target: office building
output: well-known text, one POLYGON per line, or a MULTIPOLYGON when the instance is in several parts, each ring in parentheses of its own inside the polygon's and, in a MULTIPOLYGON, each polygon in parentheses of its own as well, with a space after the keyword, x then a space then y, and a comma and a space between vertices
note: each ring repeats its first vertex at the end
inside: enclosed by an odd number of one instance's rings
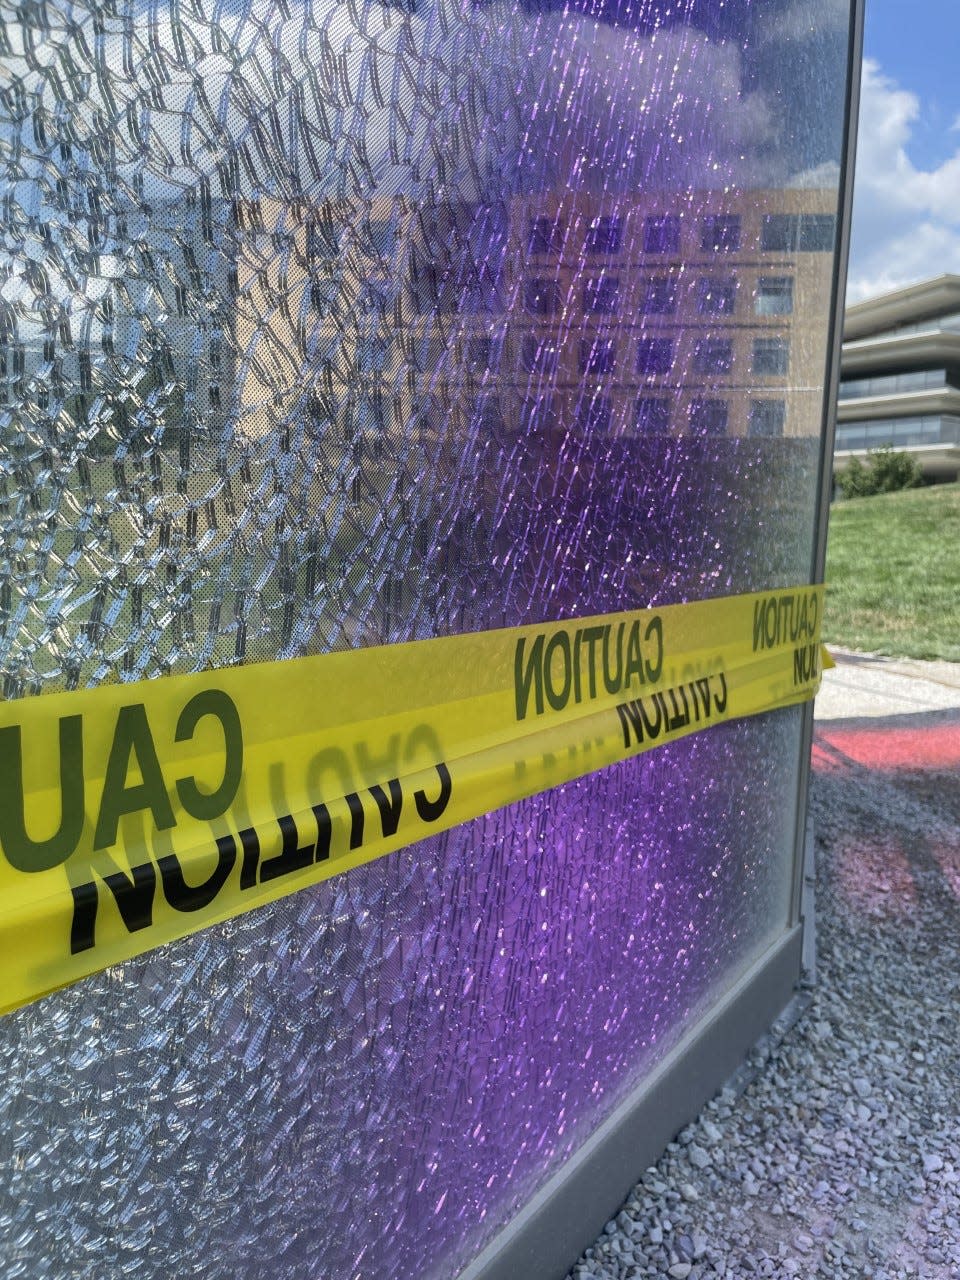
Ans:
POLYGON ((919 461, 926 482, 956 481, 960 472, 960 276, 946 274, 848 307, 845 318, 835 448, 835 469, 840 470, 853 456, 864 461, 869 451, 888 446, 906 452, 919 461))
POLYGON ((557 192, 495 204, 418 206, 399 198, 383 198, 357 209, 330 204, 292 207, 266 201, 240 209, 237 251, 239 290, 235 319, 238 427, 243 438, 259 438, 295 417, 309 385, 315 432, 343 431, 347 437, 418 421, 426 432, 463 432, 479 421, 492 432, 542 430, 622 437, 673 435, 808 437, 819 434, 823 344, 805 301, 828 293, 835 233, 832 191, 799 188, 742 192, 736 198, 709 191, 647 196, 630 202, 557 192), (452 246, 461 246, 464 260, 446 269, 452 246))

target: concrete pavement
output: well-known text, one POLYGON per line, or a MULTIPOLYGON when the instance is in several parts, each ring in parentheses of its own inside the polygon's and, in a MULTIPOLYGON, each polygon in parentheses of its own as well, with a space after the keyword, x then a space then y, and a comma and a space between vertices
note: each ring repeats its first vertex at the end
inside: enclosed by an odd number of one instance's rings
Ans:
POLYGON ((960 709, 960 663, 898 659, 857 653, 832 646, 827 646, 837 665, 835 669, 824 673, 822 687, 815 704, 815 717, 818 721, 868 717, 881 717, 960 709))

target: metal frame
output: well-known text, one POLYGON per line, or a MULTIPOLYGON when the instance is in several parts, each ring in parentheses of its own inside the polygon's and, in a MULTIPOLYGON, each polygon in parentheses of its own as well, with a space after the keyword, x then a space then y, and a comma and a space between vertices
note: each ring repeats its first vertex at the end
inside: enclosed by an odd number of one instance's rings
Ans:
MULTIPOLYGON (((810 581, 817 584, 824 581, 829 512, 832 489, 832 463, 834 450, 849 250, 860 92, 865 0, 850 0, 844 123, 844 147, 841 160, 838 206, 838 240, 833 267, 832 302, 824 375, 824 396, 820 443, 817 504, 810 581)), ((813 703, 803 704, 798 769, 794 872, 789 920, 791 924, 802 921, 803 902, 804 852, 809 837, 808 826, 811 754, 813 737, 813 703)))

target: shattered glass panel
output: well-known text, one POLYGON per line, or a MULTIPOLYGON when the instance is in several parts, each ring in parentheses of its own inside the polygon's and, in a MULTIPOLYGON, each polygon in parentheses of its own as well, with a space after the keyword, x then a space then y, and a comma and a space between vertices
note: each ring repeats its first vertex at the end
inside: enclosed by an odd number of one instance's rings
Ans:
MULTIPOLYGON (((0 673, 6 698, 805 582, 811 561, 849 14, 840 0, 519 0, 345 0, 0 0, 0 673), (788 348, 789 364, 748 373, 757 341, 788 348), (724 281, 723 305, 702 313, 699 280, 724 281), (694 352, 709 340, 731 355, 697 373, 694 352), (758 430, 755 403, 777 403, 777 431, 758 430), (772 278, 792 308, 757 306, 772 278)), ((0 1022, 0 1256, 6 1277, 388 1278, 455 1274, 787 923, 800 717, 794 710, 712 730, 499 812, 59 992, 0 1022)))

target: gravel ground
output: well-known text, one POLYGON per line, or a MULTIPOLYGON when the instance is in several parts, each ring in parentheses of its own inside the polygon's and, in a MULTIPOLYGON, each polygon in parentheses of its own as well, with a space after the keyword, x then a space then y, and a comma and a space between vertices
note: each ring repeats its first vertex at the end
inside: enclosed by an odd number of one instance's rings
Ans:
POLYGON ((847 755, 823 730, 864 727, 863 719, 821 725, 813 801, 818 863, 818 985, 802 995, 741 1073, 750 1082, 744 1090, 727 1087, 642 1176, 623 1209, 569 1273, 573 1280, 638 1280, 642 1277, 880 1277, 960 1278, 960 1042, 955 985, 960 969, 960 781, 956 767, 960 717, 955 710, 910 717, 912 729, 947 735, 950 746, 942 763, 892 768, 881 751, 868 767, 847 755))

